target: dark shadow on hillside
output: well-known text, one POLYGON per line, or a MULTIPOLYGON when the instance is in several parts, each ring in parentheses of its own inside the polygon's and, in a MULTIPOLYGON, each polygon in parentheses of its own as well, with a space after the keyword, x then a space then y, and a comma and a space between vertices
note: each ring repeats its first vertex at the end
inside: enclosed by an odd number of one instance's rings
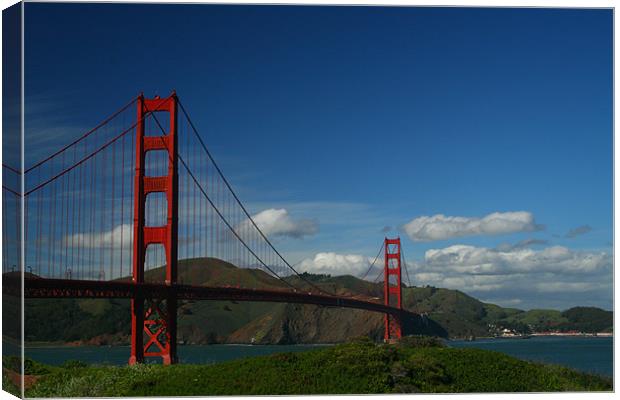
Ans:
POLYGON ((413 314, 406 314, 403 316, 402 327, 404 336, 411 335, 419 335, 436 336, 444 338, 448 338, 448 332, 439 324, 425 315, 413 314))

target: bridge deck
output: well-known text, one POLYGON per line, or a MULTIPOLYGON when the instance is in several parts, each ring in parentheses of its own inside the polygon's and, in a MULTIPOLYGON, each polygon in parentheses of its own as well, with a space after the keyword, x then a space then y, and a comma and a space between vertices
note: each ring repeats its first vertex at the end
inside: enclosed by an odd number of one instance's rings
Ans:
MULTIPOLYGON (((134 284, 129 282, 111 281, 98 281, 55 279, 25 279, 24 280, 24 298, 131 298, 138 297, 165 298, 169 296, 173 296, 180 300, 217 300, 240 301, 295 303, 334 307, 341 307, 361 309, 389 314, 397 316, 414 313, 377 303, 350 298, 315 294, 310 292, 297 292, 270 290, 249 289, 229 287, 209 287, 177 284, 171 285, 148 283, 134 284)), ((3 276, 3 293, 19 296, 21 289, 21 280, 17 277, 11 277, 3 276)))

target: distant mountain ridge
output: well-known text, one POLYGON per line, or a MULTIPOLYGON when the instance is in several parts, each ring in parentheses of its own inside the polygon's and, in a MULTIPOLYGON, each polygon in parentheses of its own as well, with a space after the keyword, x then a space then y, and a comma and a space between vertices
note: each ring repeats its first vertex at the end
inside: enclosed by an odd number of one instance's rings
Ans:
MULTIPOLYGON (((337 343, 361 335, 380 340, 383 334, 383 315, 362 310, 326 308, 311 305, 220 301, 190 301, 179 303, 178 338, 182 343, 242 343, 273 344, 296 343, 337 343)), ((533 310, 525 311, 484 303, 460 291, 426 286, 427 287, 403 287, 403 306, 423 316, 405 323, 408 332, 455 338, 491 336, 503 327, 523 332, 548 330, 594 332, 612 332, 613 312, 591 307, 576 307, 562 312, 554 310, 533 310)), ((26 303, 25 340, 31 342, 74 342, 78 344, 113 344, 128 343, 130 323, 129 301, 120 299, 27 299, 26 303)), ((178 267, 178 282, 186 284, 284 289, 288 285, 260 270, 241 269, 219 259, 202 258, 180 261, 178 267)), ((304 278, 326 291, 369 299, 382 297, 383 286, 350 276, 336 276, 304 274, 304 278)), ((145 272, 145 280, 152 282, 163 280, 163 267, 145 272)), ((311 286, 296 276, 285 278, 298 287, 311 290, 311 286)))

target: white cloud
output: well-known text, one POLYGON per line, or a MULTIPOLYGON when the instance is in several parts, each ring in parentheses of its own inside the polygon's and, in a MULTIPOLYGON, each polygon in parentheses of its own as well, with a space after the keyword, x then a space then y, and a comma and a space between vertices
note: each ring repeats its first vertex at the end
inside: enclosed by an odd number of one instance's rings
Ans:
POLYGON ((94 233, 82 233, 66 236, 65 239, 69 245, 73 244, 75 247, 92 248, 101 248, 120 247, 121 245, 127 249, 131 246, 133 234, 133 224, 123 224, 115 227, 111 230, 94 233))
MULTIPOLYGON (((283 236, 295 238, 301 238, 313 235, 318 232, 318 224, 315 220, 305 219, 293 220, 286 209, 275 209, 271 208, 262 211, 252 216, 252 218, 261 231, 268 236, 283 236)), ((241 233, 251 227, 251 222, 247 219, 235 229, 241 233)))
MULTIPOLYGON (((405 283, 410 276, 410 283, 417 287, 430 286, 459 290, 477 298, 481 298, 506 307, 515 306, 525 309, 534 308, 548 308, 565 309, 578 305, 590 305, 608 308, 613 291, 611 275, 613 266, 612 255, 607 252, 576 250, 560 246, 533 249, 518 243, 497 248, 491 248, 459 245, 427 250, 421 260, 408 260, 408 275, 403 271, 405 283)), ((334 275, 348 274, 362 278, 375 258, 358 254, 341 254, 333 252, 320 252, 299 262, 298 271, 334 275)), ((372 282, 383 269, 383 260, 379 256, 373 269, 365 279, 372 282)), ((544 243, 537 241, 538 247, 544 243)))
POLYGON ((565 309, 577 305, 594 305, 606 307, 612 294, 612 281, 611 277, 613 265, 612 255, 605 252, 575 250, 560 246, 553 246, 537 250, 516 245, 499 248, 489 248, 464 245, 455 245, 444 248, 427 250, 423 260, 413 265, 412 284, 419 286, 432 286, 460 290, 479 298, 494 299, 493 302, 505 306, 517 306, 527 308, 537 308, 544 307, 565 309))
MULTIPOLYGON (((358 254, 339 254, 332 252, 317 253, 313 258, 304 259, 299 265, 299 270, 305 272, 336 275, 346 275, 361 276, 368 270, 374 259, 358 254)), ((377 272, 384 261, 378 259, 373 269, 377 272)), ((373 274, 376 276, 376 272, 373 274)))
POLYGON ((432 216, 422 216, 414 219, 407 223, 403 227, 408 236, 414 241, 428 241, 441 240, 458 237, 477 235, 494 235, 519 232, 540 230, 542 227, 536 224, 532 213, 524 211, 516 211, 514 212, 498 212, 492 213, 481 218, 469 217, 447 216, 440 214, 432 216))

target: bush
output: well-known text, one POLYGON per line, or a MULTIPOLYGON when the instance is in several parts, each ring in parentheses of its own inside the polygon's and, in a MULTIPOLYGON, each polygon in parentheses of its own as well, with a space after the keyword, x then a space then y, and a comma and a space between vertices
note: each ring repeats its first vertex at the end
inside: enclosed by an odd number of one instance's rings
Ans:
POLYGON ((374 341, 369 337, 367 336, 358 336, 356 337, 350 338, 346 343, 352 344, 365 345, 375 345, 374 341))
POLYGON ((40 375, 49 374, 51 371, 49 367, 44 364, 35 361, 29 358, 24 358, 24 371, 26 375, 40 375))
POLYGON ((77 360, 67 360, 61 364, 61 367, 68 369, 84 368, 88 366, 87 364, 81 361, 77 360))
POLYGON ((582 373, 561 367, 541 365, 519 360, 500 353, 476 349, 442 348, 438 338, 422 337, 408 337, 399 345, 375 344, 365 339, 352 343, 297 353, 288 353, 235 360, 211 365, 181 365, 166 366, 153 364, 117 367, 57 368, 49 367, 53 371, 25 392, 27 397, 67 397, 170 396, 262 395, 367 394, 422 392, 433 393, 579 391, 612 390, 612 380, 582 373))
POLYGON ((442 339, 437 337, 417 335, 412 335, 410 336, 406 336, 400 339, 399 343, 398 341, 399 346, 407 348, 427 348, 446 347, 446 346, 442 339))
POLYGON ((15 372, 21 373, 21 361, 20 363, 21 358, 17 356, 7 356, 3 357, 3 368, 5 368, 15 372))
MULTIPOLYGON (((24 373, 27 375, 41 375, 50 373, 50 369, 45 365, 35 361, 29 358, 24 358, 24 373)), ((7 356, 3 358, 3 367, 13 371, 21 374, 21 358, 17 356, 7 356)))

